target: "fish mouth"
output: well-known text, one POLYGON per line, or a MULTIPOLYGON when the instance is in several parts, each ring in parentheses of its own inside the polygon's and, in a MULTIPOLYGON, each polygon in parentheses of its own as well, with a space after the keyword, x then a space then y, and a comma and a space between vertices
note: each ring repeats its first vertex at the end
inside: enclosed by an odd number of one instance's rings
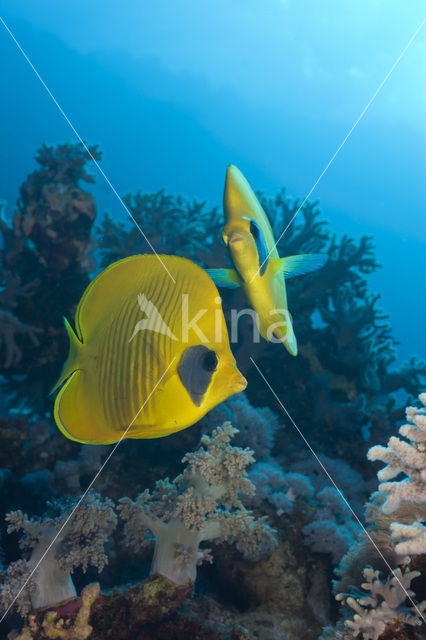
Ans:
POLYGON ((231 235, 229 239, 229 244, 234 244, 240 242, 244 240, 244 237, 239 233, 235 233, 231 235))

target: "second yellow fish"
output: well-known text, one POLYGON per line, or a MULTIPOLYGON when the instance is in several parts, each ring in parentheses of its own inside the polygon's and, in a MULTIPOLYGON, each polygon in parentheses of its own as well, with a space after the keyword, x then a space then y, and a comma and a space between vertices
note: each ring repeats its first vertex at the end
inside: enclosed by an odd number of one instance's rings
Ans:
POLYGON ((53 392, 59 388, 54 410, 55 420, 59 428, 68 438, 80 442, 96 444, 114 443, 121 438, 151 438, 162 437, 192 425, 217 404, 246 387, 246 381, 237 368, 230 347, 219 294, 212 280, 201 268, 183 257, 161 256, 162 264, 156 255, 136 255, 116 262, 99 274, 88 286, 78 306, 75 319, 76 333, 66 321, 70 342, 70 352, 53 392), (174 278, 174 283, 164 266, 174 278))
POLYGON ((297 355, 297 343, 291 318, 288 310, 285 278, 305 274, 323 266, 327 259, 325 254, 310 254, 290 256, 283 258, 279 257, 270 223, 261 205, 246 179, 236 166, 230 165, 227 170, 224 194, 224 209, 226 224, 222 233, 223 240, 229 249, 234 269, 213 269, 207 270, 217 285, 228 287, 242 287, 255 311, 260 334, 269 341, 276 339, 284 344, 291 355, 297 355))

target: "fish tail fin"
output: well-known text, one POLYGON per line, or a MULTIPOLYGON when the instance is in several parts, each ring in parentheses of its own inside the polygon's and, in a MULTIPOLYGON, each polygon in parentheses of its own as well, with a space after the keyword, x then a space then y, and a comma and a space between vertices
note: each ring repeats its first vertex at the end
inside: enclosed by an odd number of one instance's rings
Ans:
POLYGON ((83 344, 79 339, 67 319, 63 317, 64 323, 69 339, 69 353, 67 359, 64 364, 62 371, 58 380, 50 392, 50 396, 58 389, 69 376, 79 368, 78 363, 81 348, 83 344))

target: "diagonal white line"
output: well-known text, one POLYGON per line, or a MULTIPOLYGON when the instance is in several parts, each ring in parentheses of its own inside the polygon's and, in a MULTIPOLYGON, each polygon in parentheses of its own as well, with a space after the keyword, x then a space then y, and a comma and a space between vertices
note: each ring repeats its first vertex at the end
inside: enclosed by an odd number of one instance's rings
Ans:
POLYGON ((2 17, 0 15, 0 21, 35 74, 54 103, 93 162, 98 170, 109 186, 149 246, 160 262, 167 273, 174 283, 177 283, 169 271, 161 258, 158 254, 142 229, 105 173, 76 129, 41 76, 16 38, 2 17))
POLYGON ((330 159, 301 204, 289 222, 284 229, 253 277, 250 282, 258 275, 262 267, 267 261, 271 254, 287 231, 290 226, 309 198, 349 138, 389 78, 422 28, 426 21, 426 18, 424 18, 409 40, 370 99, 344 138, 339 146, 330 159))
POLYGON ((57 532, 54 538, 49 544, 41 557, 26 579, 10 605, 0 619, 0 623, 3 621, 18 598, 48 553, 51 548, 75 513, 111 458, 146 404, 158 386, 159 385, 175 359, 173 358, 136 414, 100 468, 97 472, 71 512, 57 532))
POLYGON ((411 603, 425 624, 426 620, 416 604, 409 594, 404 586, 399 579, 394 570, 390 565, 375 542, 370 535, 358 516, 355 512, 342 492, 337 485, 325 466, 287 410, 266 378, 252 357, 250 356, 251 361, 284 412, 306 445, 321 467, 324 472, 339 494, 345 505, 348 507, 366 535, 386 565, 397 581, 400 586, 406 594, 411 603))

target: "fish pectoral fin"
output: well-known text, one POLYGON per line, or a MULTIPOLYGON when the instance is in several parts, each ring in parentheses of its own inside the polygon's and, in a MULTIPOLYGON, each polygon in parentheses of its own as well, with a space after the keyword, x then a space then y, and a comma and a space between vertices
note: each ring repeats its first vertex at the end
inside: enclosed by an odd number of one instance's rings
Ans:
POLYGON ((236 288, 242 285, 241 284, 237 274, 234 269, 219 268, 217 269, 206 269, 206 272, 217 286, 225 287, 230 288, 236 288))
POLYGON ((311 272, 322 267, 326 262, 329 256, 325 254, 299 254, 301 255, 290 256, 283 258, 272 258, 270 261, 274 275, 281 273, 287 278, 303 275, 311 272))

